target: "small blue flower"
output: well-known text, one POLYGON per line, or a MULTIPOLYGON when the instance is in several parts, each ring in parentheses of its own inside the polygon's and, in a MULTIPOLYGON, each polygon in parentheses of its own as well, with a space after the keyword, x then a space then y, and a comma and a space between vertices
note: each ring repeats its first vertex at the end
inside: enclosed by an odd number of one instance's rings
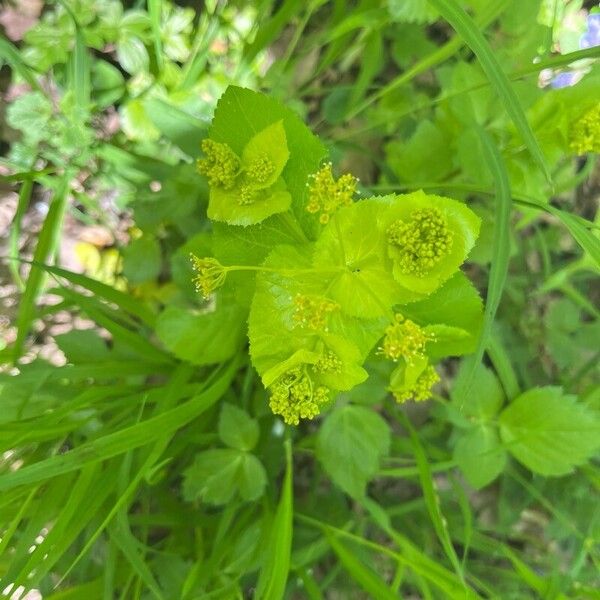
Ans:
POLYGON ((577 81, 577 73, 570 71, 566 71, 556 75, 550 82, 550 87, 555 89, 559 89, 567 87, 574 85, 577 81))
POLYGON ((584 49, 593 47, 600 46, 600 13, 589 14, 587 20, 587 31, 581 36, 579 44, 580 49, 584 49))

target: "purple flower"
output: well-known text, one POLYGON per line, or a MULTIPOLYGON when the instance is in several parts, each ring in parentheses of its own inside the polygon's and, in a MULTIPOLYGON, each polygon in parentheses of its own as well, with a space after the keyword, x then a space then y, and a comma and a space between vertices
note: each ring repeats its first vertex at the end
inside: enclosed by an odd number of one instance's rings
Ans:
POLYGON ((600 13, 589 14, 587 20, 587 31, 581 36, 579 44, 580 49, 584 49, 593 47, 600 46, 600 13))
POLYGON ((557 89, 568 87, 574 85, 577 81, 577 73, 570 71, 566 71, 556 75, 550 82, 550 87, 557 89))

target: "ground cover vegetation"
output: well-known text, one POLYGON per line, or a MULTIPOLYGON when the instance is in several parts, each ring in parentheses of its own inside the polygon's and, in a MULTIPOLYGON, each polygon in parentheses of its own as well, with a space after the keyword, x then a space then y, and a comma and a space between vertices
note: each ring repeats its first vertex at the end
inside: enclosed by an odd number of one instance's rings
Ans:
POLYGON ((166 599, 598 598, 600 522, 598 507, 600 426, 599 290, 600 6, 580 0, 334 0, 182 3, 68 0, 46 3, 9 1, 0 13, 5 35, 0 41, 2 107, 0 359, 0 594, 16 599, 166 599))

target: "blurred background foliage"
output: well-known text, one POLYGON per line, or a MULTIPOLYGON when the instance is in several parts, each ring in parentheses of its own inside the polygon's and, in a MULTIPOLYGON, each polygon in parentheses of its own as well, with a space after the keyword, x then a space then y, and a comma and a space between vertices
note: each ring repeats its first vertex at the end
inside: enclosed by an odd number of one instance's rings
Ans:
POLYGON ((580 0, 448 0, 195 2, 90 0, 8 0, 0 10, 1 144, 1 302, 0 333, 0 591, 13 598, 32 591, 44 598, 396 598, 598 598, 600 472, 589 451, 599 437, 599 173, 595 152, 575 152, 570 135, 577 120, 597 104, 600 94, 598 5, 580 0), (206 254, 211 228, 205 217, 208 189, 195 167, 217 100, 230 83, 262 91, 295 110, 326 144, 337 171, 360 176, 362 196, 423 189, 467 201, 483 220, 482 234, 465 270, 485 297, 491 266, 500 259, 494 241, 497 184, 487 163, 478 127, 486 130, 505 166, 512 202, 504 263, 508 273, 482 365, 477 366, 468 398, 459 381, 473 359, 445 361, 435 401, 399 408, 388 400, 381 365, 374 360, 369 381, 341 398, 326 418, 289 431, 269 412, 265 393, 250 364, 233 315, 214 322, 192 286, 189 253, 206 254), (484 35, 540 147, 550 179, 528 149, 481 60, 437 12, 447 4, 464 9, 484 35), (537 461, 509 459, 498 434, 525 391, 542 413, 524 408, 517 421, 529 423, 537 461), (235 459, 253 474, 250 487, 224 474, 235 459), (367 494, 353 493, 348 478, 356 478, 367 494), (535 429, 546 413, 551 417, 547 429, 535 429), (335 452, 348 447, 347 462, 335 452))

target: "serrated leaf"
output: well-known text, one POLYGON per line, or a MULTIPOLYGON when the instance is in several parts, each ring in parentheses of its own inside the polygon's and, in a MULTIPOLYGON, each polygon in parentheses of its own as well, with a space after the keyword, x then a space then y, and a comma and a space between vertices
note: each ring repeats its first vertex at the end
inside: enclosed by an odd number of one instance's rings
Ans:
POLYGON ((558 476, 567 474, 573 471, 574 467, 585 463, 600 446, 600 420, 597 413, 577 401, 577 396, 564 395, 560 387, 541 387, 532 389, 518 396, 500 415, 500 430, 502 439, 507 449, 517 460, 536 473, 549 476, 558 476))
POLYGON ((253 419, 243 410, 226 402, 222 407, 218 425, 218 432, 221 439, 226 445, 232 448, 244 451, 249 451, 253 449, 258 441, 259 431, 258 423, 253 419))
POLYGON ((468 430, 459 437, 454 450, 454 458, 470 485, 477 489, 484 487, 496 479, 502 472, 506 463, 506 451, 500 441, 496 427, 481 425, 468 430))
POLYGON ((279 120, 283 120, 290 155, 283 171, 282 176, 292 197, 293 210, 300 223, 306 228, 310 228, 311 216, 306 212, 307 190, 306 184, 309 176, 317 171, 321 161, 326 154, 325 147, 294 112, 274 99, 241 87, 229 86, 218 103, 210 132, 211 139, 228 144, 238 156, 242 154, 244 148, 251 138, 268 126, 279 120))
POLYGON ((337 485, 351 496, 358 498, 364 496, 366 484, 378 472, 380 458, 388 453, 390 442, 390 431, 386 422, 375 411, 359 406, 347 405, 332 412, 322 425, 318 435, 317 446, 317 456, 326 472, 337 485))
POLYGON ((177 357, 197 365, 216 364, 228 359, 238 351, 243 337, 245 311, 233 303, 225 303, 217 301, 217 305, 214 310, 196 311, 188 310, 173 306, 168 306, 157 319, 156 334, 165 346, 177 357))
POLYGON ((186 500, 191 501, 200 500, 206 503, 220 505, 228 502, 238 495, 244 500, 251 501, 259 497, 262 493, 266 484, 266 476, 264 468, 258 459, 253 455, 233 449, 213 449, 197 454, 193 464, 184 471, 183 493, 186 500))
POLYGON ((7 122, 10 126, 23 132, 26 138, 34 143, 48 135, 47 129, 47 125, 52 115, 52 106, 50 102, 42 92, 30 92, 19 97, 10 104, 7 109, 7 122))
POLYGON ((472 376, 472 384, 467 391, 462 383, 464 379, 471 376, 472 362, 472 356, 464 359, 454 382, 451 393, 452 407, 459 411, 462 415, 473 421, 479 422, 490 421, 497 415, 505 400, 504 391, 498 379, 492 370, 481 364, 477 366, 472 376))

